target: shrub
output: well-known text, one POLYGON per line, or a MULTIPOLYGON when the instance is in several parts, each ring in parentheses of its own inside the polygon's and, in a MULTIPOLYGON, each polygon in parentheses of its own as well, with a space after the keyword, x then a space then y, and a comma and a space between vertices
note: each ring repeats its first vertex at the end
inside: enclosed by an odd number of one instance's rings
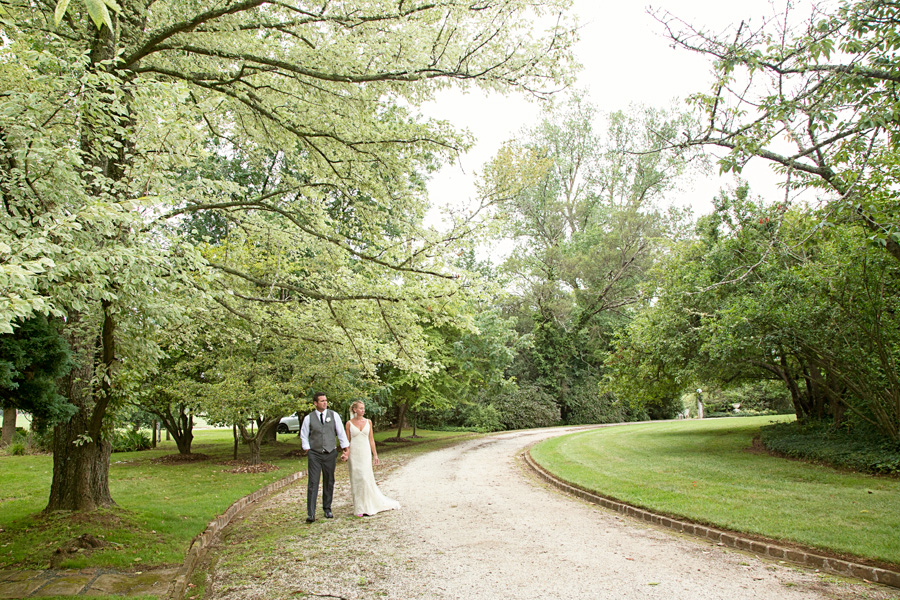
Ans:
POLYGON ((900 474, 900 445, 885 438, 876 432, 859 427, 853 430, 836 429, 828 422, 810 422, 804 423, 793 422, 775 424, 761 428, 760 438, 763 444, 768 450, 787 456, 824 463, 834 466, 861 472, 880 474, 900 474))
POLYGON ((146 434, 139 431, 116 431, 112 437, 111 441, 112 445, 112 452, 129 452, 145 450, 151 448, 151 438, 146 434))
POLYGON ((617 401, 616 397, 610 393, 599 394, 595 386, 590 393, 573 394, 573 406, 566 424, 570 425, 624 422, 628 420, 628 411, 625 405, 617 401))
POLYGON ((466 413, 466 418, 463 426, 482 432, 490 432, 503 430, 499 412, 496 408, 490 405, 472 403, 466 413))
POLYGON ((25 444, 21 442, 14 442, 8 447, 7 451, 9 455, 20 456, 25 454, 25 444))
POLYGON ((505 429, 509 430, 553 426, 560 422, 560 414, 553 398, 539 387, 534 385, 528 385, 520 387, 516 385, 510 385, 490 400, 490 405, 497 411, 499 419, 505 429))
POLYGON ((16 427, 12 442, 26 444, 28 437, 28 430, 21 427, 16 427))

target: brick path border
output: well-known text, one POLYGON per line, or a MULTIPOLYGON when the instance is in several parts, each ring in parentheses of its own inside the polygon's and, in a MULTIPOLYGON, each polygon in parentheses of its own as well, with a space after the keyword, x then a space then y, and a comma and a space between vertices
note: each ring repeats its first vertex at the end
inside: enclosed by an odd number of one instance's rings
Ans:
POLYGON ((839 575, 856 578, 889 586, 900 588, 900 572, 861 564, 816 554, 811 550, 782 547, 771 541, 761 541, 743 537, 738 533, 688 522, 661 515, 579 488, 551 474, 536 463, 530 454, 530 450, 526 450, 521 456, 526 464, 542 479, 561 490, 577 497, 621 514, 678 532, 706 539, 724 546, 771 558, 799 564, 804 566, 839 575))
POLYGON ((251 504, 266 496, 278 491, 302 478, 304 474, 301 470, 286 477, 276 481, 234 502, 225 512, 210 523, 204 531, 193 539, 187 553, 183 564, 177 574, 168 594, 169 600, 182 600, 190 578, 200 558, 208 547, 216 541, 220 532, 229 524, 238 513, 251 504))

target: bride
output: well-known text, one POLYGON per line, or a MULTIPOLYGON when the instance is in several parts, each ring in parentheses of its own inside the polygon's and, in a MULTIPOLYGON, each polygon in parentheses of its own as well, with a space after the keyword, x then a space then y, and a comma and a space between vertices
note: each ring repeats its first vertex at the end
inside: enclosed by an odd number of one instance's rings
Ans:
POLYGON ((384 496, 377 486, 373 473, 372 462, 376 465, 380 464, 375 444, 371 421, 365 418, 365 404, 361 401, 355 401, 350 408, 351 417, 345 425, 347 437, 350 441, 349 472, 355 514, 360 517, 364 515, 373 515, 386 510, 399 509, 400 503, 384 496))

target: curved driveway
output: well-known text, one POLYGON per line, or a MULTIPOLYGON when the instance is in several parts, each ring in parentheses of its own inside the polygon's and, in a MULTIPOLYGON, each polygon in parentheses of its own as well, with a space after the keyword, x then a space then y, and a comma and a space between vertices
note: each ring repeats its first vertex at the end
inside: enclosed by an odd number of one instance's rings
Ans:
POLYGON ((827 577, 654 528, 562 494, 538 482, 537 478, 525 471, 517 456, 530 444, 569 430, 551 429, 504 433, 478 439, 418 457, 390 475, 381 485, 384 491, 404 504, 401 511, 376 516, 371 520, 395 531, 393 539, 403 539, 404 553, 415 558, 416 568, 406 574, 413 580, 396 584, 408 594, 419 589, 417 598, 538 600, 606 599, 727 600, 760 599, 781 600, 896 597, 895 590, 839 582, 827 577))

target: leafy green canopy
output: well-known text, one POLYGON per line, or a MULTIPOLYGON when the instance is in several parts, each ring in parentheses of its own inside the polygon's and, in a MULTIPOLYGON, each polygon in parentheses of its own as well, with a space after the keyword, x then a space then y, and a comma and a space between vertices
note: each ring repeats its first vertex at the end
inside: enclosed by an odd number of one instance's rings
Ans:
MULTIPOLYGON (((164 355, 166 336, 181 336, 192 304, 208 310, 206 323, 215 328, 223 313, 247 319, 249 332, 290 332, 296 340, 335 346, 355 370, 371 374, 382 361, 423 372, 430 368, 416 348, 420 341, 411 304, 439 310, 459 294, 465 280, 442 259, 457 235, 442 236, 420 226, 425 209, 423 175, 465 147, 468 137, 440 121, 419 118, 416 107, 452 83, 544 94, 568 80, 575 29, 565 15, 569 0, 506 0, 484 5, 452 0, 423 4, 377 0, 347 0, 314 4, 240 0, 223 2, 183 0, 58 3, 58 8, 21 0, 4 1, 0 91, 0 332, 12 332, 16 320, 37 313, 62 316, 85 364, 71 398, 84 418, 56 436, 59 466, 79 464, 70 473, 55 468, 49 508, 89 509, 112 502, 108 492, 99 488, 84 504, 85 489, 106 486, 102 423, 124 396, 123 377, 136 386, 164 355), (197 213, 216 213, 200 227, 184 226, 197 213), (548 26, 531 31, 536 18, 548 26), (79 488, 66 483, 84 476, 79 488)), ((239 373, 248 362, 230 361, 239 373)), ((250 349, 275 346, 271 339, 250 349)))
MULTIPOLYGON (((575 96, 561 112, 547 114, 539 125, 503 150, 490 167, 485 186, 496 191, 503 232, 515 240, 516 250, 502 265, 515 285, 515 310, 522 331, 533 343, 521 356, 516 372, 520 381, 538 385, 555 398, 565 421, 572 422, 601 401, 597 384, 611 333, 623 323, 622 310, 640 300, 640 281, 656 257, 658 238, 677 233, 680 213, 662 211, 658 205, 675 188, 678 177, 686 170, 686 153, 662 151, 686 123, 684 115, 655 109, 634 107, 630 112, 617 112, 601 117, 585 98, 575 96)), ((582 417, 588 421, 597 419, 596 414, 582 417)))
MULTIPOLYGON (((365 329, 362 318, 401 332, 411 317, 398 308, 408 300, 423 302, 455 294, 457 276, 440 258, 454 238, 421 228, 425 206, 423 175, 466 146, 466 137, 440 121, 418 118, 415 107, 452 82, 544 95, 569 77, 574 29, 564 14, 568 1, 539 2, 508 0, 484 6, 455 1, 421 4, 352 0, 309 6, 253 1, 229 3, 125 1, 105 17, 94 2, 85 5, 60 3, 57 11, 15 2, 6 3, 5 51, 0 58, 0 163, 0 194, 5 212, 0 232, 0 331, 12 331, 14 320, 37 312, 62 315, 89 311, 97 302, 120 323, 139 318, 142 327, 176 327, 181 310, 169 298, 195 293, 214 297, 227 310, 239 310, 225 298, 238 285, 289 293, 295 306, 301 302, 306 327, 323 323, 347 336, 365 329), (282 268, 259 273, 244 258, 255 251, 244 239, 260 235, 282 248, 282 268), (227 228, 231 239, 217 252, 200 252, 195 240, 223 233, 215 228, 227 228), (189 214, 211 214, 204 228, 181 229, 189 214), (550 25, 533 31, 534 18, 550 25)), ((354 353, 371 371, 376 357, 359 341, 354 353)), ((411 344, 404 353, 397 341, 394 355, 411 357, 409 367, 424 369, 411 344)), ((151 357, 159 351, 147 347, 135 351, 151 357)))
POLYGON ((811 210, 787 209, 781 204, 770 206, 750 198, 746 186, 716 199, 716 212, 700 220, 696 239, 673 245, 666 259, 657 264, 650 284, 653 301, 646 303, 618 339, 616 352, 608 358, 610 387, 624 397, 647 403, 664 394, 678 394, 709 383, 728 388, 748 382, 778 381, 790 395, 798 420, 829 420, 835 425, 863 425, 877 429, 886 439, 900 440, 900 407, 896 374, 898 361, 897 263, 890 255, 866 243, 859 229, 845 224, 815 235, 821 215, 811 210))
POLYGON ((829 8, 814 7, 806 20, 799 19, 789 2, 782 13, 756 29, 746 20, 730 31, 715 35, 688 24, 665 12, 656 13, 674 43, 711 58, 717 78, 711 90, 691 97, 700 115, 700 126, 688 130, 686 144, 713 145, 731 150, 720 162, 723 171, 739 171, 754 156, 770 161, 784 174, 787 190, 818 188, 828 191, 828 219, 863 226, 871 240, 900 261, 900 216, 897 198, 899 175, 897 156, 900 149, 900 122, 896 91, 900 78, 900 32, 897 27, 900 5, 892 0, 844 0, 829 8))

